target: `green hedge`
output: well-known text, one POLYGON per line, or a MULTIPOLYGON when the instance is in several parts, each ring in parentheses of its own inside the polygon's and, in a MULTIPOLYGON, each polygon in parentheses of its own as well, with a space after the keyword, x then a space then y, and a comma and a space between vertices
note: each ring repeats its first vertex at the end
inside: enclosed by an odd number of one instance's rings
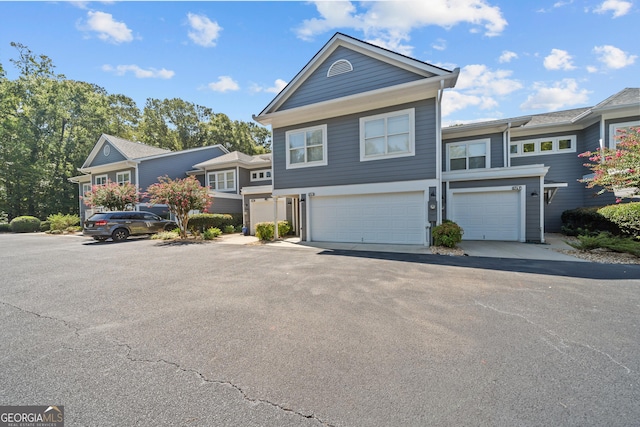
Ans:
POLYGON ((13 219, 10 223, 10 227, 12 232, 21 233, 35 232, 40 231, 40 226, 41 222, 38 218, 31 216, 20 216, 13 219))
POLYGON ((0 223, 0 232, 11 232, 11 227, 9 223, 0 223))
POLYGON ((461 242, 464 231, 459 225, 454 222, 447 220, 434 228, 432 233, 435 246, 442 246, 451 248, 455 248, 457 244, 461 242))
POLYGON ((188 229, 196 233, 202 233, 206 230, 212 228, 224 229, 225 227, 230 225, 235 227, 235 222, 236 220, 232 214, 218 214, 202 213, 200 214, 194 214, 189 218, 188 229))
POLYGON ((640 236, 640 202, 635 202, 633 203, 626 203, 606 206, 598 209, 597 213, 603 216, 607 220, 612 223, 620 230, 620 234, 632 236, 640 236))
POLYGON ((596 233, 600 231, 605 231, 614 234, 620 234, 619 228, 604 216, 598 212, 601 207, 583 207, 564 211, 561 215, 562 230, 565 234, 573 236, 583 234, 596 233))
MULTIPOLYGON (((274 231, 273 222, 260 222, 255 225, 256 231, 256 236, 261 240, 266 241, 273 240, 274 236, 274 231)), ((288 234, 291 230, 291 224, 287 221, 278 221, 278 234, 280 237, 288 234)))

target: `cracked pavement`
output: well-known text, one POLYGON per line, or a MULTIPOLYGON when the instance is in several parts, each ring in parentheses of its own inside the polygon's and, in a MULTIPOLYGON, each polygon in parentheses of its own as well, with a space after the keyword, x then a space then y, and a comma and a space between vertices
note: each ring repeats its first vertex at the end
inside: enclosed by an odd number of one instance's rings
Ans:
POLYGON ((84 237, 0 234, 0 260, 4 273, 0 278, 0 405, 64 405, 68 425, 97 426, 260 426, 589 425, 632 426, 640 417, 640 267, 486 259, 368 254, 315 249, 211 244, 165 245, 143 238, 116 244, 96 244, 84 237))

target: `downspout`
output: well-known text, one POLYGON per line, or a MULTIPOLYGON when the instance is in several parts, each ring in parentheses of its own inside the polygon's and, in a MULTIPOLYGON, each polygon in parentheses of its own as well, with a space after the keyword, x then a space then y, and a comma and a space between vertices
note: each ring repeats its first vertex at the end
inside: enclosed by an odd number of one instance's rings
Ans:
MULTIPOLYGON (((437 93, 436 110, 436 179, 437 183, 436 187, 436 197, 438 204, 442 203, 442 137, 441 112, 441 103, 444 90, 444 80, 440 80, 440 88, 437 93)), ((436 224, 442 224, 442 211, 441 206, 438 206, 437 213, 437 219, 436 224)), ((429 212, 425 212, 426 217, 429 212)), ((424 191, 428 192, 428 188, 424 191)))
POLYGON ((504 152, 503 161, 503 165, 506 167, 511 167, 510 159, 511 161, 511 159, 509 147, 510 143, 510 134, 511 122, 509 122, 503 132, 503 148, 504 152))
MULTIPOLYGON (((136 187, 138 188, 138 192, 139 191, 141 187, 139 179, 139 161, 136 161, 135 168, 135 175, 136 187)), ((138 212, 140 209, 140 200, 139 202, 135 208, 138 212)))

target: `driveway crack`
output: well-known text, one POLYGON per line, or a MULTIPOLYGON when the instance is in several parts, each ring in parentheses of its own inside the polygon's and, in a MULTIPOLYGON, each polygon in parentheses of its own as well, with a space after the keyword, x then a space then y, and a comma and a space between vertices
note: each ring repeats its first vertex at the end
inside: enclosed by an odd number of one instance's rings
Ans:
POLYGON ((41 314, 33 311, 28 310, 23 308, 6 302, 0 301, 0 304, 13 308, 23 313, 29 314, 41 319, 45 319, 52 320, 58 322, 62 324, 67 328, 73 331, 74 335, 79 338, 80 336, 79 332, 80 328, 74 326, 70 323, 65 320, 58 318, 41 314))
POLYGON ((235 390, 241 395, 242 399, 253 404, 262 404, 270 406, 278 410, 317 422, 321 425, 329 427, 336 427, 312 414, 305 414, 295 410, 286 407, 282 405, 265 399, 253 398, 249 397, 246 391, 239 386, 228 381, 212 379, 208 378, 203 374, 197 370, 192 368, 186 368, 175 362, 160 358, 155 360, 151 359, 136 358, 132 356, 133 350, 129 344, 125 344, 119 343, 118 346, 126 348, 126 358, 132 362, 155 363, 160 363, 172 366, 181 371, 186 373, 190 373, 194 374, 206 383, 227 386, 235 390))

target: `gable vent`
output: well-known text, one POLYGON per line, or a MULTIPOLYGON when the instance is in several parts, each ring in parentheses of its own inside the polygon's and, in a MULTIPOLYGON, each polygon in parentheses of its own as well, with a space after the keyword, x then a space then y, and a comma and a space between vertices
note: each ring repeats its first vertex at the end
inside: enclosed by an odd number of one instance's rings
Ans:
POLYGON ((328 70, 327 77, 332 77, 341 74, 349 72, 353 70, 352 64, 347 60, 342 59, 333 63, 328 70))

